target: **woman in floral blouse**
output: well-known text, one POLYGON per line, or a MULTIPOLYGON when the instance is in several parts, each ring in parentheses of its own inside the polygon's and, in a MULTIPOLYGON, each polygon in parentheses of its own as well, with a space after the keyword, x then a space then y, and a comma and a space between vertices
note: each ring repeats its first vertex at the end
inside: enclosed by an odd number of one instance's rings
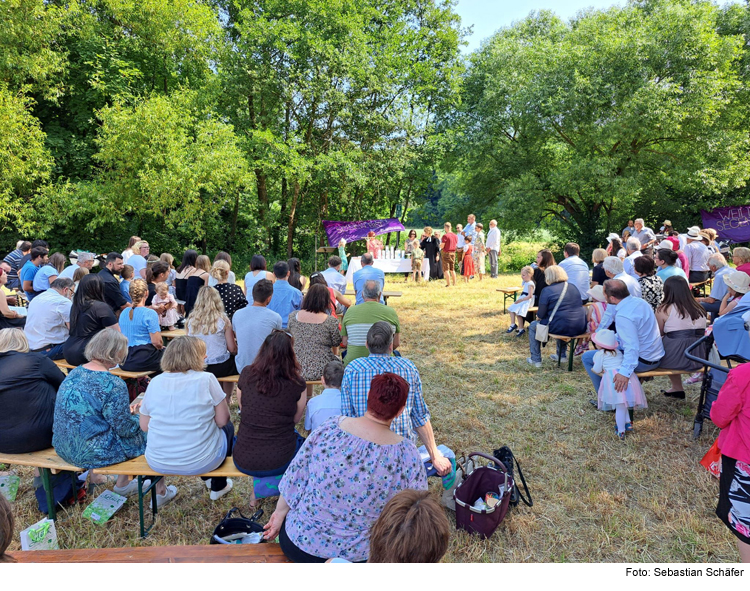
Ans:
POLYGON ((635 273, 639 276, 638 280, 642 291, 642 298, 651 305, 653 310, 656 311, 657 307, 661 305, 664 296, 662 279, 655 274, 656 270, 653 258, 646 256, 642 256, 635 259, 634 264, 635 273))
POLYGON ((397 374, 385 373, 373 378, 368 396, 367 412, 360 418, 333 417, 313 431, 288 468, 279 486, 280 496, 275 510, 265 528, 265 539, 272 540, 278 535, 282 550, 293 562, 324 562, 329 558, 341 558, 354 562, 366 561, 369 554, 369 531, 386 504, 397 492, 407 489, 427 490, 426 472, 414 444, 390 430, 391 421, 405 409, 409 388, 407 382, 397 374))

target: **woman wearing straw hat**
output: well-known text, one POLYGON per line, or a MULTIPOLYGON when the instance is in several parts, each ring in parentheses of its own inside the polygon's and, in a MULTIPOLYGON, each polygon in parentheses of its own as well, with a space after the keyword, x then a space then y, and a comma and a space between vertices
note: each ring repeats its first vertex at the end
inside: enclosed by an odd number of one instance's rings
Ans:
POLYGON ((719 317, 732 311, 737 304, 750 289, 750 275, 741 271, 735 271, 735 272, 724 275, 723 278, 728 288, 727 293, 722 300, 719 312, 719 317))
POLYGON ((626 388, 619 393, 615 386, 614 379, 623 362, 624 356, 619 347, 616 334, 608 329, 601 329, 592 335, 591 340, 599 350, 594 354, 592 372, 602 376, 601 383, 598 390, 598 408, 604 411, 615 410, 616 425, 615 429, 620 439, 624 441, 626 432, 632 431, 628 408, 640 409, 648 407, 645 394, 635 372, 631 374, 626 388))
MULTIPOLYGON (((670 277, 664 283, 664 302, 657 308, 656 317, 662 337, 662 342, 665 352, 660 364, 660 368, 693 372, 701 369, 701 365, 686 358, 684 351, 704 335, 707 322, 705 311, 691 294, 690 286, 680 278, 670 277)), ((685 395, 680 375, 670 375, 671 389, 662 392, 665 396, 684 399, 685 395)), ((698 357, 706 357, 705 344, 692 353, 698 357)))

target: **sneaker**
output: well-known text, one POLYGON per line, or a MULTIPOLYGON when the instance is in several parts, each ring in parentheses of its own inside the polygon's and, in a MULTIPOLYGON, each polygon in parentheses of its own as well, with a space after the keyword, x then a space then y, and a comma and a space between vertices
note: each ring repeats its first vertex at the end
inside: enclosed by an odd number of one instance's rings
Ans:
POLYGON ((618 432, 618 437, 621 441, 625 441, 626 437, 626 433, 624 432, 618 432))
POLYGON ((211 488, 211 478, 210 478, 205 481, 204 482, 204 483, 209 491, 211 488))
MULTIPOLYGON (((138 490, 138 485, 137 478, 133 478, 127 485, 123 487, 114 486, 113 491, 117 494, 127 497, 137 494, 138 490)), ((143 482, 143 489, 146 489, 151 483, 150 479, 143 482)))
MULTIPOLYGON (((559 358, 557 354, 551 354, 550 357, 551 360, 557 363, 559 358)), ((566 362, 567 362, 567 356, 563 356, 560 360, 561 363, 566 362)))
POLYGON ((232 490, 233 486, 233 482, 232 479, 227 479, 227 485, 222 490, 218 491, 210 491, 210 499, 213 501, 219 500, 223 496, 232 490))
POLYGON ((596 399, 589 399, 589 404, 590 404, 596 408, 598 409, 598 400, 596 399))
POLYGON ((630 429, 632 432, 632 425, 630 423, 626 423, 625 430, 626 431, 620 432, 619 433, 618 428, 616 424, 614 425, 614 429, 618 436, 620 440, 624 441, 626 437, 626 433, 628 430, 628 425, 631 425, 631 429, 630 429))
POLYGON ((513 332, 517 329, 517 325, 516 324, 512 324, 506 331, 506 334, 509 334, 513 332))
POLYGON ((631 422, 627 422, 625 426, 625 432, 631 432, 633 431, 633 427, 631 422))
POLYGON ((163 495, 157 494, 157 507, 160 508, 165 505, 172 501, 176 496, 178 492, 177 486, 172 485, 166 486, 166 493, 163 495))
POLYGON ((526 329, 522 329, 518 331, 516 335, 516 338, 520 337, 526 334, 526 329))
POLYGON ((535 367, 536 368, 540 368, 542 367, 542 363, 540 362, 534 362, 531 358, 527 358, 527 363, 535 367))

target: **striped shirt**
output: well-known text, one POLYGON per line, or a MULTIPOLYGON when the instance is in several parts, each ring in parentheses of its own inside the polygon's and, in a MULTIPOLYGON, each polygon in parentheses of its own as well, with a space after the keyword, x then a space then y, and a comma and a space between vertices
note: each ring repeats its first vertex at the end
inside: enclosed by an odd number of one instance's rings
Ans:
POLYGON ((7 288, 12 289, 20 286, 19 277, 20 263, 23 257, 23 253, 20 249, 16 249, 3 258, 4 262, 8 263, 11 268, 10 272, 8 274, 7 288))
POLYGON ((346 357, 344 359, 346 365, 356 359, 369 356, 369 352, 366 346, 367 333, 374 323, 381 321, 386 321, 392 325, 394 334, 400 332, 400 324, 395 309, 375 301, 367 301, 349 308, 343 318, 341 324, 341 335, 348 338, 346 357))
POLYGON ((367 409, 367 400, 372 379, 376 376, 387 372, 394 373, 404 378, 409 385, 409 393, 404 411, 391 422, 391 430, 416 444, 418 440, 416 429, 425 425, 430 419, 429 411, 422 394, 422 385, 418 370, 412 362, 402 357, 392 357, 387 355, 369 354, 371 355, 353 361, 345 369, 341 388, 342 416, 359 417, 364 415, 367 409))

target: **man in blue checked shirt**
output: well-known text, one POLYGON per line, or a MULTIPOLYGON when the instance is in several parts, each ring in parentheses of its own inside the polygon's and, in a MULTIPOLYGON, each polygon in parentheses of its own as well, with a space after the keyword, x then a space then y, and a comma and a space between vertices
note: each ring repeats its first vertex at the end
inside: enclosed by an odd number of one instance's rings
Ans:
POLYGON ((365 415, 371 380, 376 376, 387 372, 396 374, 404 378, 409 385, 409 393, 405 408, 391 423, 391 430, 416 444, 420 438, 430 456, 431 461, 441 476, 451 472, 451 463, 437 448, 431 423, 429 411, 423 397, 421 380, 417 369, 412 362, 402 357, 392 357, 393 329, 387 321, 375 322, 368 332, 366 341, 370 356, 354 360, 346 367, 341 387, 342 412, 343 416, 360 417, 365 415))

